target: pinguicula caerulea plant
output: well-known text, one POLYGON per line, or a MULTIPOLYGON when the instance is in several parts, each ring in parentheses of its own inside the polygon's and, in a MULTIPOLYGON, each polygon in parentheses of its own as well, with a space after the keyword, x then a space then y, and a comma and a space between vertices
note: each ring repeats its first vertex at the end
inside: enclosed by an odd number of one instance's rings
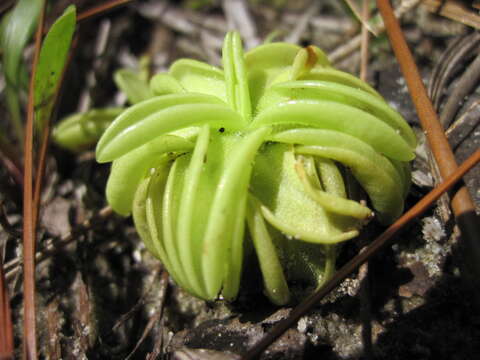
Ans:
POLYGON ((210 300, 222 297, 228 300, 236 298, 241 280, 242 270, 249 247, 255 250, 263 279, 266 294, 273 303, 281 305, 291 301, 291 282, 305 282, 317 288, 334 273, 338 243, 354 238, 373 216, 386 225, 402 214, 404 200, 410 185, 409 161, 414 158, 415 136, 403 118, 385 102, 379 94, 366 83, 347 73, 334 69, 323 52, 313 45, 305 48, 285 43, 264 44, 244 54, 239 33, 231 32, 226 35, 222 53, 223 69, 194 60, 182 59, 175 62, 166 73, 157 74, 150 81, 149 89, 137 103, 121 112, 107 128, 97 144, 96 155, 99 163, 113 162, 106 192, 109 205, 121 215, 133 214, 136 228, 149 251, 160 260, 178 285, 199 298, 210 300), (369 207, 361 195, 362 191, 368 198, 369 207))

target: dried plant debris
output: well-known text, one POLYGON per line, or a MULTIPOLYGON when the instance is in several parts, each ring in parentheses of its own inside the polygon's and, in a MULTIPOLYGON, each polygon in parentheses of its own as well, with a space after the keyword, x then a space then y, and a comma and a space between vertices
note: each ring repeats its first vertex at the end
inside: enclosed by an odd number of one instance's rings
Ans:
MULTIPOLYGON (((463 161, 479 147, 480 141, 480 123, 478 119, 480 95, 480 35, 477 31, 455 38, 434 67, 430 81, 429 92, 436 107, 439 112, 441 121, 446 130, 446 134, 451 145, 455 152, 456 159, 459 163, 463 161)), ((477 166, 465 176, 465 182, 475 203, 477 212, 480 212, 480 170, 477 166)))

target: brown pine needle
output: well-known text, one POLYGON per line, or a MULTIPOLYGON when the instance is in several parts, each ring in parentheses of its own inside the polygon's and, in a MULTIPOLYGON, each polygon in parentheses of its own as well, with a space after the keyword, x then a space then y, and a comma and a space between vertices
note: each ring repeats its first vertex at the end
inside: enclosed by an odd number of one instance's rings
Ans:
POLYGON ((361 58, 360 57, 361 62, 360 67, 360 79, 366 82, 367 76, 368 65, 369 53, 369 34, 367 26, 370 16, 369 5, 370 0, 363 0, 362 7, 362 16, 363 22, 362 20, 361 41, 361 48, 360 52, 361 58))
POLYGON ((87 10, 77 15, 77 22, 79 23, 83 21, 102 14, 115 8, 126 4, 133 0, 111 0, 87 10))
POLYGON ((439 197, 463 177, 466 172, 467 172, 480 161, 480 149, 473 153, 456 171, 443 182, 424 197, 377 238, 362 252, 356 256, 336 272, 330 280, 320 289, 315 293, 308 297, 290 313, 289 317, 275 325, 270 332, 242 356, 242 360, 251 360, 257 358, 261 353, 264 350, 293 325, 315 305, 337 286, 350 274, 357 269, 374 255, 378 253, 383 247, 387 245, 394 235, 406 226, 406 225, 426 211, 439 197))
POLYGON ((24 172, 23 213, 23 245, 24 267, 24 334, 23 345, 24 357, 29 360, 37 359, 36 325, 35 302, 35 241, 36 237, 33 204, 33 134, 34 112, 34 82, 41 46, 46 7, 44 3, 40 15, 35 38, 35 49, 33 61, 32 72, 30 80, 27 113, 27 122, 25 130, 24 155, 25 153, 24 172))

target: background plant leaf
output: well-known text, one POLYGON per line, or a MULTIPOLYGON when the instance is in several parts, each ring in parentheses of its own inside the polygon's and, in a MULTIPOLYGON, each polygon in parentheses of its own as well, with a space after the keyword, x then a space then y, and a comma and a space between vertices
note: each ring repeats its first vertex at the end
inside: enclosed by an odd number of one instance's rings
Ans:
POLYGON ((148 82, 144 78, 143 73, 138 73, 128 69, 121 69, 116 71, 114 75, 114 80, 116 84, 126 95, 128 100, 131 104, 135 104, 147 99, 153 97, 153 93, 150 89, 148 82))
POLYGON ((18 137, 21 142, 23 138, 23 127, 21 121, 21 110, 19 95, 22 82, 22 73, 24 76, 26 72, 22 60, 22 53, 36 26, 40 10, 43 4, 43 0, 19 0, 14 9, 4 16, 0 30, 0 44, 3 50, 3 71, 5 75, 6 83, 5 94, 10 115, 18 137))
POLYGON ((35 88, 34 97, 36 120, 37 128, 41 130, 50 117, 58 85, 61 78, 64 66, 66 62, 76 24, 76 11, 75 6, 71 5, 65 11, 55 22, 51 27, 43 42, 40 53, 37 71, 35 77, 35 88))

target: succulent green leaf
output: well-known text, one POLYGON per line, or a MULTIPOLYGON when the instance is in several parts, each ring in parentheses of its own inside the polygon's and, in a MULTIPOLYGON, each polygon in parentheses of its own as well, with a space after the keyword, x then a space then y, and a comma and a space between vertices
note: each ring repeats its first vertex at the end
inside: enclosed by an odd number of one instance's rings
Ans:
POLYGON ((143 101, 151 98, 154 96, 152 91, 148 83, 142 78, 140 74, 131 70, 127 69, 119 69, 114 74, 114 80, 117 86, 122 92, 126 94, 128 101, 132 104, 136 104, 143 101))
POLYGON ((218 104, 226 104, 215 97, 197 93, 186 93, 184 94, 173 94, 165 96, 156 97, 130 107, 114 121, 99 141, 97 148, 102 147, 102 144, 107 143, 118 133, 124 129, 135 124, 153 113, 157 112, 176 105, 187 104, 205 103, 218 104))
POLYGON ((323 244, 334 243, 347 240, 358 235, 358 231, 352 229, 357 224, 355 220, 328 212, 316 201, 307 194, 296 169, 296 160, 291 146, 284 144, 270 144, 257 156, 251 182, 250 191, 262 203, 261 210, 268 223, 294 239, 323 244))
POLYGON ((315 164, 314 158, 313 157, 303 156, 298 156, 297 158, 301 163, 305 173, 305 175, 308 181, 316 188, 322 190, 324 189, 324 187, 321 183, 315 164))
POLYGON ((176 270, 172 265, 166 253, 163 241, 162 223, 158 215, 161 213, 162 200, 165 189, 169 164, 166 158, 165 161, 158 165, 155 171, 141 182, 134 199, 133 214, 135 225, 137 228, 140 221, 143 229, 140 233, 148 249, 153 248, 152 253, 161 260, 167 270, 175 278, 180 278, 176 270), (148 230, 148 232, 142 236, 142 231, 148 230))
POLYGON ((292 65, 275 77, 270 84, 271 86, 277 83, 296 80, 302 77, 308 76, 313 69, 318 68, 329 68, 330 64, 326 55, 317 47, 310 45, 298 51, 293 61, 292 65))
POLYGON ((247 219, 248 225, 263 276, 266 294, 273 303, 280 306, 288 303, 291 297, 285 276, 274 244, 269 233, 260 209, 261 205, 259 201, 250 195, 248 203, 247 219))
POLYGON ((322 187, 326 192, 343 198, 347 197, 344 181, 342 175, 339 170, 335 163, 329 159, 323 158, 315 158, 314 161, 319 173, 322 187))
POLYGON ((297 129, 286 131, 275 135, 271 138, 277 141, 293 144, 306 145, 295 148, 297 153, 312 155, 331 159, 339 162, 349 167, 352 173, 369 195, 374 207, 381 214, 380 218, 385 222, 391 222, 400 215, 403 210, 403 193, 397 190, 400 185, 402 189, 402 178, 390 161, 377 153, 367 144, 351 136, 327 130, 307 129, 297 129))
POLYGON ((175 266, 168 254, 165 245, 164 238, 163 223, 161 215, 163 210, 163 198, 165 193, 169 167, 170 165, 168 158, 164 158, 164 160, 149 177, 148 190, 147 196, 145 200, 146 215, 147 225, 152 244, 158 256, 172 277, 178 281, 181 286, 197 296, 203 296, 199 293, 196 293, 184 276, 183 269, 177 265, 175 266))
POLYGON ((242 43, 239 34, 236 32, 229 32, 226 36, 222 52, 222 56, 226 86, 227 100, 231 107, 240 113, 244 120, 250 123, 251 115, 251 107, 250 98, 247 75, 245 65, 242 43))
POLYGON ((53 140, 57 145, 74 152, 78 152, 89 148, 96 144, 104 132, 117 116, 121 114, 126 109, 122 108, 105 108, 101 109, 93 109, 84 113, 79 113, 68 116, 60 121, 58 125, 54 129, 52 133, 53 140))
POLYGON ((273 85, 264 96, 257 110, 260 111, 273 105, 290 100, 326 100, 348 105, 364 111, 374 116, 388 125, 396 131, 408 144, 413 150, 416 146, 416 139, 415 135, 410 127, 400 115, 383 101, 362 90, 348 86, 328 81, 305 81, 293 81, 285 82, 273 85))
POLYGON ((200 257, 195 255, 202 252, 201 234, 194 233, 193 222, 201 220, 195 217, 195 206, 199 189, 200 178, 202 174, 202 170, 208 150, 210 129, 208 125, 204 125, 200 130, 191 159, 185 174, 185 178, 178 211, 177 233, 177 237, 180 259, 183 267, 190 282, 194 283, 195 288, 201 289, 205 294, 205 286, 202 280, 202 271, 200 257))
POLYGON ((292 65, 291 75, 289 80, 296 80, 302 76, 306 76, 314 67, 319 66, 330 66, 327 56, 317 47, 313 46, 309 46, 301 49, 297 54, 292 65))
POLYGON ((162 222, 164 246, 168 257, 172 264, 172 266, 178 274, 176 280, 178 284, 192 293, 199 297, 206 299, 206 294, 199 288, 195 288, 193 284, 186 275, 185 270, 180 260, 180 251, 178 243, 176 240, 177 232, 179 202, 183 185, 186 166, 179 165, 186 157, 178 157, 171 167, 168 175, 163 197, 163 201, 160 209, 160 204, 157 205, 157 209, 161 211, 161 216, 157 215, 157 218, 162 222))
POLYGON ((245 127, 243 119, 234 111, 222 103, 219 99, 212 96, 186 93, 157 97, 134 106, 122 113, 107 130, 97 145, 97 161, 102 162, 111 161, 157 137, 182 128, 196 126, 205 122, 216 128, 223 128, 229 131, 235 131, 245 127))
POLYGON ((171 75, 164 73, 154 75, 151 80, 149 85, 151 90, 155 96, 166 95, 184 92, 186 91, 184 87, 180 84, 180 82, 171 75))
POLYGON ((223 71, 220 69, 211 65, 196 60, 186 59, 181 59, 173 63, 169 70, 169 74, 178 81, 183 88, 188 92, 201 93, 215 96, 227 102, 225 84, 223 71))
POLYGON ((327 211, 335 214, 351 216, 355 218, 364 220, 372 217, 373 215, 371 210, 355 201, 346 199, 342 197, 315 188, 310 181, 307 175, 302 162, 298 161, 296 164, 297 173, 302 183, 307 194, 327 211))
MULTIPOLYGON (((154 244, 154 241, 150 233, 151 230, 147 218, 147 209, 146 211, 147 203, 148 192, 151 176, 145 178, 141 181, 136 189, 133 202, 133 207, 132 214, 134 223, 137 231, 140 237, 151 254, 158 258, 162 258, 157 248, 154 244)), ((169 264, 168 258, 164 264, 169 264)))
POLYGON ((226 267, 226 275, 223 283, 222 294, 223 298, 227 300, 234 300, 237 296, 239 291, 242 271, 243 264, 245 217, 247 202, 247 192, 241 193, 241 195, 235 209, 233 210, 236 214, 233 221, 232 232, 232 242, 230 250, 227 254, 228 264, 226 267))
POLYGON ((182 138, 171 135, 165 135, 156 138, 119 158, 112 163, 111 171, 106 188, 106 196, 109 203, 114 210, 118 213, 125 216, 129 214, 132 207, 133 195, 136 189, 143 178, 148 175, 150 169, 155 168, 165 160, 162 160, 167 153, 178 153, 190 151, 193 147, 192 143, 182 138))
POLYGON ((239 216, 244 217, 246 214, 239 214, 231 204, 235 204, 243 198, 246 201, 245 193, 247 190, 253 162, 258 149, 270 131, 268 128, 261 128, 250 133, 240 140, 235 148, 231 150, 231 156, 229 162, 225 168, 217 187, 209 216, 202 253, 206 261, 203 262, 203 269, 207 290, 210 297, 217 296, 224 280, 224 269, 225 265, 222 261, 231 250, 233 234, 228 230, 235 223, 235 219, 239 216))
POLYGON ((365 82, 354 76, 350 74, 333 68, 322 67, 318 67, 313 69, 309 72, 304 75, 299 77, 297 80, 306 80, 327 81, 336 83, 341 84, 362 90, 384 101, 381 95, 369 85, 365 82))
POLYGON ((292 65, 294 59, 301 47, 297 45, 286 43, 271 43, 259 46, 245 53, 245 63, 247 70, 250 93, 251 99, 252 109, 256 108, 258 102, 275 77, 292 65))
POLYGON ((348 105, 324 100, 292 100, 269 107, 258 115, 251 124, 252 128, 270 125, 287 125, 296 126, 301 125, 321 129, 327 129, 348 134, 357 138, 370 145, 377 151, 391 158, 403 161, 408 161, 414 159, 414 154, 411 148, 401 136, 393 129, 380 120, 368 113, 348 105))

